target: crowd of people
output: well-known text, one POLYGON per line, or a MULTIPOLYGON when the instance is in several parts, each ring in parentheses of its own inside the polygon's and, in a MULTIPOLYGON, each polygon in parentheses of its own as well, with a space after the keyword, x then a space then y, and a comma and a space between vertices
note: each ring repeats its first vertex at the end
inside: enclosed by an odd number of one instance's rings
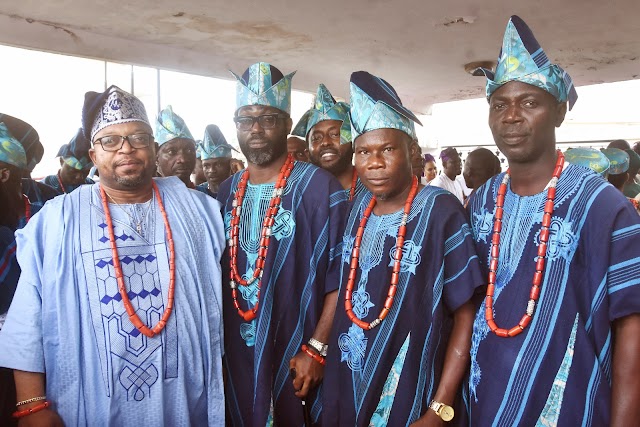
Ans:
POLYGON ((471 151, 464 162, 455 147, 444 148, 437 159, 421 152, 414 127, 421 124, 388 82, 363 70, 351 74, 349 103, 337 101, 321 83, 313 105, 295 125, 290 117, 292 77, 262 61, 238 75, 234 121, 246 168, 215 124, 207 126, 202 140, 196 140, 184 121, 169 105, 151 122, 140 99, 115 86, 85 95, 81 129, 59 151, 60 171, 38 183, 29 175, 44 153, 35 128, 20 119, 0 114, 0 410, 0 424, 28 426, 94 425, 99 426, 335 426, 540 425, 571 426, 634 425, 640 415, 640 257, 638 204, 640 156, 626 141, 614 141, 604 151, 578 147, 563 152, 556 147, 555 131, 578 98, 570 77, 559 65, 552 64, 523 20, 512 15, 506 29, 496 70, 485 70, 490 130, 509 167, 505 172, 498 157, 485 147, 471 151))

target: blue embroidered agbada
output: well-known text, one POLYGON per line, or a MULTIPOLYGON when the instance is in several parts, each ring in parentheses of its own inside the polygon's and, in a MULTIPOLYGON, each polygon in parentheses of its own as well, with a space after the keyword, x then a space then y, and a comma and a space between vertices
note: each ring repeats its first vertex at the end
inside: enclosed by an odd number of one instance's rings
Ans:
MULTIPOLYGON (((328 426, 405 426, 425 414, 439 384, 445 352, 452 325, 452 313, 471 298, 475 290, 483 281, 465 213, 459 202, 447 192, 433 187, 423 187, 414 199, 407 220, 399 280, 394 300, 388 315, 377 327, 365 331, 350 320, 345 311, 345 296, 354 244, 361 219, 373 196, 366 188, 354 201, 343 239, 339 298, 325 368, 323 420, 328 426)), ((396 238, 404 213, 402 209, 394 213, 380 216, 372 213, 367 221, 360 247, 359 263, 352 297, 353 313, 368 324, 377 319, 388 295, 394 263, 396 238)), ((394 89, 384 80, 365 72, 356 72, 351 75, 351 124, 355 146, 360 135, 378 129, 398 129, 415 140, 415 123, 420 123, 413 113, 404 107, 394 89)), ((456 422, 463 419, 463 414, 457 414, 456 422)))
MULTIPOLYGON (((484 301, 475 319, 471 353, 470 395, 469 400, 471 425, 522 426, 604 426, 610 423, 613 336, 611 324, 615 320, 640 311, 640 218, 626 198, 594 172, 581 166, 567 165, 558 181, 549 238, 546 263, 540 296, 531 324, 517 337, 501 338, 490 332, 485 319, 484 301)), ((546 191, 531 196, 521 197, 512 192, 509 186, 505 199, 494 304, 495 320, 499 327, 510 328, 518 323, 525 312, 534 272, 546 191)), ((469 205, 473 234, 482 263, 488 267, 497 190, 505 174, 499 174, 477 190, 469 205)))
MULTIPOLYGON (((342 251, 342 270, 339 297, 325 370, 323 421, 330 426, 404 426, 425 414, 439 384, 444 355, 452 323, 451 313, 471 298, 476 288, 484 283, 465 214, 457 199, 445 191, 434 187, 423 187, 415 198, 409 215, 398 289, 389 316, 377 327, 366 332, 351 322, 344 309, 346 285, 350 269, 351 252, 360 220, 372 196, 367 190, 356 199, 347 224, 342 251)), ((363 237, 360 255, 360 264, 353 297, 354 313, 364 321, 371 322, 377 317, 386 299, 392 271, 396 237, 402 216, 402 210, 392 214, 380 216, 371 213, 363 237)), ((465 418, 458 410, 456 421, 465 418)))
MULTIPOLYGON (((66 425, 119 426, 202 425, 223 426, 225 422, 221 363, 222 359, 221 274, 219 263, 224 243, 223 227, 217 201, 188 189, 176 178, 156 179, 169 220, 175 244, 176 264, 175 307, 163 331, 151 339, 143 335, 130 323, 117 288, 107 230, 98 184, 81 187, 72 193, 54 199, 17 234, 18 260, 23 270, 6 322, 0 334, 0 366, 26 371, 46 373, 46 395, 66 425)), ((154 326, 166 308, 169 282, 169 254, 163 219, 154 197, 150 202, 132 205, 110 206, 116 240, 130 300, 143 322, 154 326), (140 232, 136 230, 133 217, 143 223, 140 232)))
MULTIPOLYGON (((281 205, 273 227, 261 286, 258 318, 247 323, 238 314, 233 304, 229 284, 229 262, 228 253, 223 259, 223 301, 225 321, 225 364, 227 369, 226 396, 231 425, 263 427, 271 422, 278 426, 303 426, 301 399, 295 397, 288 362, 312 336, 324 305, 324 296, 338 288, 339 246, 343 233, 347 207, 344 191, 337 180, 327 172, 308 163, 297 161, 283 192, 281 205)), ((255 268, 262 224, 275 184, 254 185, 248 183, 241 211, 238 259, 238 270, 251 277, 255 268)), ((223 205, 225 225, 229 237, 232 204, 241 172, 221 184, 217 198, 223 205)), ((256 302, 257 282, 247 287, 239 286, 241 293, 239 301, 243 310, 253 307, 256 302)), ((318 422, 321 409, 320 393, 318 389, 311 391, 308 399, 313 420, 318 422)))

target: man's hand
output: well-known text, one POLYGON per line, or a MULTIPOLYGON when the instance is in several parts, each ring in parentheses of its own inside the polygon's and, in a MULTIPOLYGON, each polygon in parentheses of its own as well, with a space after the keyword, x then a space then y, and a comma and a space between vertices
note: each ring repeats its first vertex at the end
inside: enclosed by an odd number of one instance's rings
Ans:
POLYGON ((296 390, 295 395, 302 399, 306 398, 310 390, 311 390, 318 386, 323 378, 324 366, 319 363, 304 352, 301 351, 290 360, 289 367, 291 371, 295 371, 293 382, 293 388, 296 390))
POLYGON ((23 417, 18 420, 18 427, 64 427, 64 423, 58 414, 54 411, 48 408, 23 417))

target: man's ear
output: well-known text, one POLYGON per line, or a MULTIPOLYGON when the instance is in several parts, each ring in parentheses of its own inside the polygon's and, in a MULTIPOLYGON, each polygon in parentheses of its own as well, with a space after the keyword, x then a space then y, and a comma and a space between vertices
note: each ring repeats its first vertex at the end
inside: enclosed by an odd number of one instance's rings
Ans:
POLYGON ((564 120, 567 112, 567 102, 562 102, 558 104, 558 108, 556 114, 555 127, 560 127, 564 120))

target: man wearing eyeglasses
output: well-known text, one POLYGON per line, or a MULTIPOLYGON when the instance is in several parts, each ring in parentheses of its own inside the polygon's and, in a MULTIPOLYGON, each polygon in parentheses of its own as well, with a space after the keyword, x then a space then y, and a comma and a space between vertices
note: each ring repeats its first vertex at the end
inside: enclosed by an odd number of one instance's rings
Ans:
POLYGON ((102 426, 225 425, 222 370, 220 258, 225 244, 218 202, 197 191, 189 191, 177 177, 153 179, 157 148, 143 104, 138 99, 114 86, 103 93, 86 93, 82 121, 90 155, 100 174, 100 183, 81 187, 48 203, 17 235, 17 258, 23 271, 0 338, 0 366, 14 369, 17 399, 15 415, 30 425, 98 425, 102 426))
POLYGON ((249 67, 242 76, 237 76, 237 110, 234 117, 239 145, 248 162, 248 167, 220 185, 218 200, 223 203, 228 246, 223 263, 223 299, 225 331, 226 399, 231 424, 249 426, 301 426, 304 422, 303 402, 313 423, 319 422, 321 399, 317 387, 322 379, 328 339, 335 309, 338 283, 339 249, 347 209, 346 198, 340 183, 327 172, 308 163, 296 161, 287 151, 287 136, 291 130, 290 106, 292 74, 285 76, 275 67, 266 63, 258 63, 249 67))

